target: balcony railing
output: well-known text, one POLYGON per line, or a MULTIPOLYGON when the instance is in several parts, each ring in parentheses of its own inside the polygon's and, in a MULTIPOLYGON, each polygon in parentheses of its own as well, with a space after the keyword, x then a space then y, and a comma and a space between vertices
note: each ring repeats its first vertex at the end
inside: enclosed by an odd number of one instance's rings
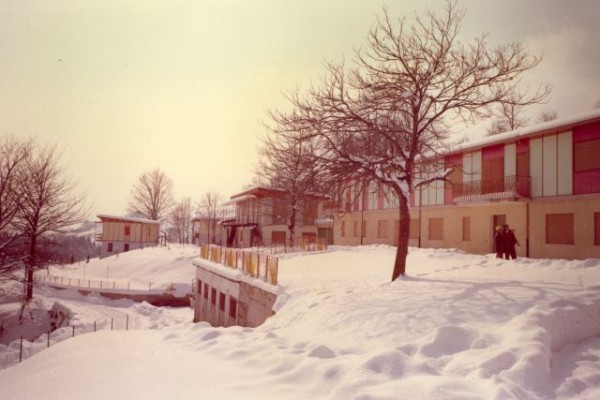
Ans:
POLYGON ((508 176, 498 179, 487 179, 456 184, 452 184, 452 193, 453 201, 465 201, 489 199, 526 198, 530 197, 530 185, 531 180, 530 176, 508 176))

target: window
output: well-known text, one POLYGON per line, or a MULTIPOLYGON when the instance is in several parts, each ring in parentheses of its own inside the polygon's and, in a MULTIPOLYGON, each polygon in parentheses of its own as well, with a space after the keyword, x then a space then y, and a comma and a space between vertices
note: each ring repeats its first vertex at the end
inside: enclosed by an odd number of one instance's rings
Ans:
POLYGON ((211 303, 214 305, 216 305, 216 301, 217 293, 216 288, 211 288, 211 303))
POLYGON ((387 238, 388 236, 388 221, 386 220, 379 220, 378 222, 377 237, 380 238, 387 238))
POLYGON ((113 243, 108 243, 107 246, 107 252, 113 252, 113 243))
POLYGON ((220 292, 219 295, 219 309, 223 312, 225 311, 226 297, 226 296, 224 293, 220 292))
POLYGON ((353 237, 358 237, 359 233, 359 222, 357 221, 353 221, 353 237))
POLYGON ((443 218, 430 218, 429 221, 429 239, 432 240, 443 240, 443 218))
POLYGON ((504 192, 504 145, 498 145, 485 148, 482 151, 482 194, 489 193, 504 192))
POLYGON ((593 140, 588 140, 574 143, 574 171, 577 172, 596 170, 600 169, 600 157, 597 156, 600 154, 600 139, 595 139, 593 140))
POLYGON ((600 245, 600 212, 596 212, 595 214, 594 212, 594 244, 596 245, 600 245))
POLYGON ((463 217, 462 220, 462 240, 465 241, 470 241, 471 239, 471 224, 470 217, 463 217))
POLYGON ((124 229, 124 235, 126 236, 130 236, 131 232, 131 227, 129 226, 125 226, 124 229))
POLYGON ((204 287, 203 296, 207 301, 208 299, 209 289, 209 285, 206 283, 204 283, 204 287))
POLYGON ((274 244, 278 244, 283 245, 286 241, 286 232, 284 231, 272 231, 271 234, 271 243, 274 244))
POLYGON ((130 245, 129 243, 125 243, 124 246, 124 252, 126 252, 130 250, 130 245))
POLYGON ((342 221, 341 224, 341 237, 345 237, 345 221, 342 221))
POLYGON ((237 316, 237 299, 233 297, 230 297, 229 303, 230 301, 229 308, 229 315, 230 317, 235 319, 237 316))
POLYGON ((366 237, 366 222, 368 221, 364 220, 362 221, 361 234, 362 237, 366 237))
POLYGON ((574 215, 572 214, 546 214, 546 244, 574 244, 574 215))
POLYGON ((418 239, 420 235, 420 220, 418 219, 411 219, 410 221, 410 225, 409 229, 410 229, 409 235, 409 239, 418 239))

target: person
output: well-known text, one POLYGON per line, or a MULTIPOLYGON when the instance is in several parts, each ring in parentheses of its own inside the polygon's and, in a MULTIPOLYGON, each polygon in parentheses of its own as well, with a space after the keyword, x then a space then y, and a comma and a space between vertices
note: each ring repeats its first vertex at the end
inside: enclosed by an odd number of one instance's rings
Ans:
POLYGON ((501 226, 497 225, 495 229, 494 237, 494 241, 496 254, 496 258, 503 258, 504 248, 503 231, 501 226))
POLYGON ((516 259, 516 250, 515 245, 521 246, 514 233, 514 230, 510 229, 508 224, 504 224, 503 226, 502 239, 503 237, 504 257, 506 259, 516 259))

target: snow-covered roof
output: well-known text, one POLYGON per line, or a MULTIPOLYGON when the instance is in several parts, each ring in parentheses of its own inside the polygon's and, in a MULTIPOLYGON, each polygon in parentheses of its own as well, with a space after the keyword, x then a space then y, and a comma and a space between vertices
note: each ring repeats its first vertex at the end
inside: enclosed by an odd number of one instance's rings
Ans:
POLYGON ((109 219, 122 221, 127 222, 141 223, 152 224, 160 224, 160 222, 158 221, 148 219, 131 217, 127 217, 111 215, 104 214, 100 214, 96 216, 101 220, 105 220, 109 219))
POLYGON ((238 197, 233 197, 229 200, 223 203, 223 205, 228 205, 237 203, 245 200, 252 199, 256 198, 258 196, 252 195, 242 195, 238 197))
POLYGON ((596 120, 600 120, 600 108, 592 111, 550 121, 541 123, 507 132, 475 139, 462 144, 457 145, 450 148, 447 154, 450 154, 459 152, 512 141, 523 138, 532 136, 550 131, 563 129, 567 129, 573 126, 586 122, 592 122, 596 120))

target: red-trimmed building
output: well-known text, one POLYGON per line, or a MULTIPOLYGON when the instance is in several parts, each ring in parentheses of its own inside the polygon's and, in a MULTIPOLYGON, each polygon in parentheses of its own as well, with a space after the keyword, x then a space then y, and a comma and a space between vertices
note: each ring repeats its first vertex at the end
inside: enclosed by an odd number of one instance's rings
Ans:
MULTIPOLYGON (((540 258, 564 258, 569 259, 600 258, 600 110, 574 117, 556 120, 517 130, 483 138, 454 148, 438 159, 431 161, 431 173, 438 173, 449 167, 454 168, 447 182, 439 181, 418 189, 411 198, 411 246, 458 248, 473 253, 484 254, 493 252, 493 232, 495 226, 508 222, 522 245, 516 249, 519 255, 540 258)), ((372 183, 367 190, 360 190, 363 183, 355 182, 345 188, 346 208, 350 210, 340 218, 335 230, 335 244, 397 243, 398 210, 397 200, 372 183)))

